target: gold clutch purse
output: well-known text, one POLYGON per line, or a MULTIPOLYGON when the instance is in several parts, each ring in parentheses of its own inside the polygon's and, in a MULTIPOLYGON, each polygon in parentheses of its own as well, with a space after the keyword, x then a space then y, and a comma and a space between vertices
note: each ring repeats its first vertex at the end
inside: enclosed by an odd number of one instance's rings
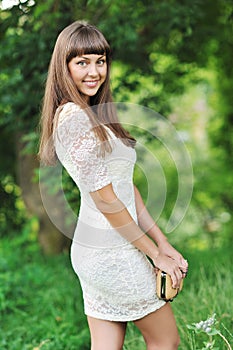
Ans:
POLYGON ((183 287, 183 278, 182 280, 179 288, 176 289, 172 287, 172 281, 170 275, 160 270, 159 270, 157 274, 156 281, 157 284, 156 285, 157 296, 161 299, 165 300, 166 301, 172 301, 178 294, 182 289, 183 287))

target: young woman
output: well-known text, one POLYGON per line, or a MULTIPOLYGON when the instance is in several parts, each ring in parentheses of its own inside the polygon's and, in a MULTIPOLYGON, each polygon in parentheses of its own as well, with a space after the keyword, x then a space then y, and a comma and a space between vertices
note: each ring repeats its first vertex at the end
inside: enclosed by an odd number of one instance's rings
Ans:
POLYGON ((81 195, 81 203, 78 221, 71 247, 71 258, 73 267, 79 278, 82 288, 85 308, 91 335, 92 350, 119 350, 123 348, 127 321, 133 321, 144 337, 148 350, 172 350, 178 348, 179 338, 175 321, 170 304, 158 299, 156 292, 156 273, 147 256, 153 261, 154 266, 170 274, 175 288, 179 286, 187 271, 188 263, 168 242, 147 211, 138 190, 133 184, 132 177, 135 160, 135 140, 119 123, 112 101, 110 89, 110 47, 103 35, 96 27, 84 22, 75 22, 63 30, 58 37, 51 60, 47 81, 41 121, 42 130, 39 155, 42 162, 50 165, 55 163, 58 158, 79 187, 81 195))

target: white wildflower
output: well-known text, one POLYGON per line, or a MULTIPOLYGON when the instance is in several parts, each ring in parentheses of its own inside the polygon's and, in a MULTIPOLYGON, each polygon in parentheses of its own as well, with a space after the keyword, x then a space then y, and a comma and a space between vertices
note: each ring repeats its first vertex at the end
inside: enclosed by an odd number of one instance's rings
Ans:
POLYGON ((205 321, 201 320, 201 321, 195 324, 196 329, 198 330, 202 330, 207 333, 210 333, 212 329, 211 330, 211 326, 213 326, 214 325, 216 321, 215 316, 216 318, 216 314, 214 314, 206 320, 205 321))

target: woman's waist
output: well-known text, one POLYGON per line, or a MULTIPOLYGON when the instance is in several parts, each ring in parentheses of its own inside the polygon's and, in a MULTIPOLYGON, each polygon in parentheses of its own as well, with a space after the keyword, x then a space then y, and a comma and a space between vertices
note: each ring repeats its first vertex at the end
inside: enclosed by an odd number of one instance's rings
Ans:
MULTIPOLYGON (((97 208, 91 197, 88 201, 85 196, 84 198, 81 198, 81 202, 79 212, 79 220, 88 224, 92 226, 99 227, 99 228, 106 227, 106 228, 111 227, 110 223, 109 222, 103 213, 97 208)), ((137 218, 135 202, 131 201, 127 206, 123 201, 123 203, 135 221, 137 222, 137 218)))
POLYGON ((75 231, 73 239, 73 243, 89 248, 96 249, 113 249, 121 247, 131 246, 132 244, 125 238, 115 229, 109 224, 108 228, 103 226, 99 227, 96 225, 91 225, 90 223, 84 222, 79 218, 75 231))

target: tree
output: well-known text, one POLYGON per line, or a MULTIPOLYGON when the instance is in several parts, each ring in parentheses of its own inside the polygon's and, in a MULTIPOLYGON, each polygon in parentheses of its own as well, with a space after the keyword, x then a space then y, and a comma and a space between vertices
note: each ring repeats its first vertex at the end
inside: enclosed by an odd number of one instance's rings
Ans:
MULTIPOLYGON (((27 207, 30 212, 38 216, 40 224, 40 232, 39 239, 44 251, 48 253, 61 251, 67 244, 67 240, 65 236, 60 234, 48 218, 41 201, 38 183, 33 182, 34 171, 39 165, 36 156, 36 138, 31 142, 38 126, 39 114, 44 82, 52 48, 54 44, 55 37, 61 29, 71 21, 71 16, 67 4, 61 1, 41 1, 39 5, 31 5, 31 1, 26 1, 1 14, 1 43, 2 47, 0 60, 2 69, 1 76, 1 95, 3 96, 1 100, 1 125, 11 140, 10 156, 11 172, 14 175, 22 190, 22 194, 27 207), (33 145, 30 153, 24 148, 33 145)), ((1 172, 3 177, 10 170, 4 166, 1 172)))

